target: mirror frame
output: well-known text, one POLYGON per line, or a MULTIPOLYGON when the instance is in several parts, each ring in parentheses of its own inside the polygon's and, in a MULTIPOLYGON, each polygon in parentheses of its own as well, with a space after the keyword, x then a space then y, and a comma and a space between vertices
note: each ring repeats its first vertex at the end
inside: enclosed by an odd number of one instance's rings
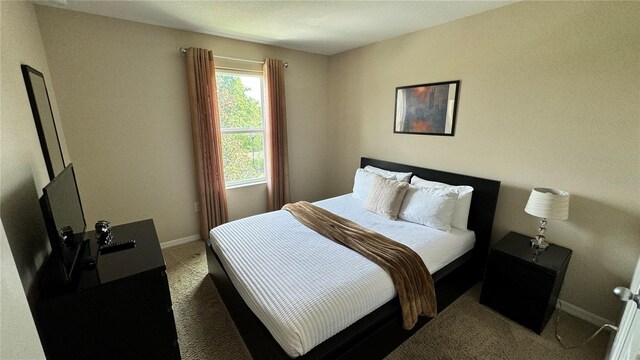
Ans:
POLYGON ((52 110, 48 92, 43 74, 30 66, 22 64, 21 67, 31 107, 46 165, 49 176, 51 180, 65 168, 65 163, 55 121, 52 110), (37 82, 42 82, 42 86, 38 86, 40 93, 36 94, 34 88, 37 82), (44 94, 40 89, 44 89, 44 94), (46 104, 43 102, 46 98, 46 104), (39 105, 38 99, 41 100, 39 105), (45 125, 44 121, 48 122, 45 125))

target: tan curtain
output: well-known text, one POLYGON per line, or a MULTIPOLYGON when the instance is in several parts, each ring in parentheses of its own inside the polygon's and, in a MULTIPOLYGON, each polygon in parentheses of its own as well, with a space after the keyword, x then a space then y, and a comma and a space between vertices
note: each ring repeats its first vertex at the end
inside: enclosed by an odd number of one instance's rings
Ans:
POLYGON ((282 60, 266 59, 263 70, 265 79, 266 97, 266 152, 268 165, 267 174, 267 178, 268 200, 267 205, 268 211, 279 210, 290 201, 289 186, 288 152, 287 147, 287 129, 285 103, 284 74, 284 68, 282 60))
POLYGON ((220 125, 217 102, 217 94, 213 56, 212 52, 206 49, 188 48, 186 54, 186 71, 195 158, 200 211, 200 236, 205 240, 208 236, 208 232, 214 227, 227 222, 228 216, 225 185, 224 180, 220 125))

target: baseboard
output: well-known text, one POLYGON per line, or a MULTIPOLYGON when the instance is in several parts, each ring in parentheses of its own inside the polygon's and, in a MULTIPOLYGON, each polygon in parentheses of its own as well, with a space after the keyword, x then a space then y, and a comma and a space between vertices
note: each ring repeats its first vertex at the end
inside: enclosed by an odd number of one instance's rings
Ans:
POLYGON ((197 235, 192 235, 185 237, 168 241, 160 243, 162 249, 170 248, 188 243, 199 240, 201 240, 200 236, 196 234, 197 235))
POLYGON ((615 324, 615 322, 606 319, 574 305, 562 300, 558 300, 557 308, 561 308, 561 310, 569 314, 586 321, 590 323, 599 327, 605 324, 615 324))

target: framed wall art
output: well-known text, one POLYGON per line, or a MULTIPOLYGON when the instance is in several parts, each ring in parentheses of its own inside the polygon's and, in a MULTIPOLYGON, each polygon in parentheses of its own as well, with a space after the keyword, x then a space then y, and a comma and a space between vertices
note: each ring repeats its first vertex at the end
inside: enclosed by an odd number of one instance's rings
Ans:
POLYGON ((65 164, 53 114, 48 93, 43 74, 27 65, 21 65, 23 75, 29 99, 38 134, 46 165, 50 179, 52 179, 57 175, 65 168, 65 164))
POLYGON ((394 133, 454 136, 460 80, 454 81, 405 86, 396 88, 394 128, 394 133))

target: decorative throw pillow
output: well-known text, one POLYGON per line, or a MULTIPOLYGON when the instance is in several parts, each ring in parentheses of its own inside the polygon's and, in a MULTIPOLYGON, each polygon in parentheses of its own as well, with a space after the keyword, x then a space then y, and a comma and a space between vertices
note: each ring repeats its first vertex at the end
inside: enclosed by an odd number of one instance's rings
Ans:
POLYGON ((426 188, 430 187, 443 189, 457 193, 458 197, 455 206, 453 216, 450 225, 461 230, 467 230, 468 220, 472 197, 473 187, 464 185, 460 186, 455 186, 443 183, 430 181, 422 179, 416 176, 411 179, 411 184, 415 186, 426 188))
POLYGON ((356 170, 354 181, 353 192, 352 196, 357 199, 364 201, 366 201, 368 195, 369 195, 373 182, 375 174, 360 168, 356 170))
POLYGON ((411 185, 408 189, 399 212, 398 218, 448 232, 451 232, 451 224, 458 195, 454 192, 446 189, 430 187, 426 188, 422 188, 411 185))
POLYGON ((390 179, 396 180, 408 183, 410 181, 412 174, 411 172, 395 172, 375 167, 369 165, 364 168, 364 170, 380 175, 385 178, 390 179))
POLYGON ((373 184, 365 203, 364 207, 368 210, 381 215, 392 220, 396 220, 405 195, 409 187, 409 183, 386 179, 378 175, 374 174, 373 184))

